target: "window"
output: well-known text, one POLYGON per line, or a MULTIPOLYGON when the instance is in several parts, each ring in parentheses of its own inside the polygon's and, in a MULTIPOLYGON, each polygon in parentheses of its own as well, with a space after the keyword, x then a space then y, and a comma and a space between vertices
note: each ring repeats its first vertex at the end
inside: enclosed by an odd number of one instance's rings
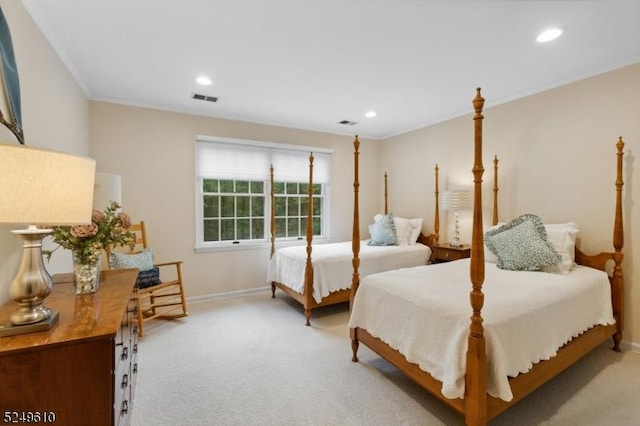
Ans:
POLYGON ((274 205, 276 238, 292 240, 304 239, 306 235, 309 193, 309 153, 314 155, 312 192, 313 202, 312 220, 314 237, 328 238, 329 232, 328 214, 329 199, 328 195, 331 151, 324 149, 223 138, 215 138, 199 136, 196 143, 196 249, 236 246, 244 247, 268 243, 271 235, 271 189, 270 168, 274 168, 274 205))
MULTIPOLYGON (((298 182, 282 182, 274 181, 274 201, 276 237, 280 238, 284 237, 300 239, 306 238, 306 231, 308 216, 309 184, 298 182)), ((322 235, 322 216, 323 194, 323 185, 314 183, 312 187, 313 208, 312 213, 313 235, 316 236, 322 235)))
POLYGON ((265 201, 264 182, 258 181, 248 181, 221 179, 210 179, 204 178, 203 183, 203 223, 204 241, 210 242, 263 239, 265 234, 265 201))

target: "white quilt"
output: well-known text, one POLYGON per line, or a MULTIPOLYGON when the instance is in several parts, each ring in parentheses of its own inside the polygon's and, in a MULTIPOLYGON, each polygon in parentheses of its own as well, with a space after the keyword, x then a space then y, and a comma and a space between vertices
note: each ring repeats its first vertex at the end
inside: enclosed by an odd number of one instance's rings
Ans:
MULTIPOLYGON (((313 245, 311 255, 314 275, 313 292, 313 297, 318 303, 331 292, 343 289, 350 289, 353 271, 352 260, 352 243, 348 242, 313 245)), ((370 274, 405 267, 417 266, 426 264, 431 254, 430 248, 422 244, 418 244, 407 246, 368 246, 366 240, 361 242, 359 257, 360 261, 359 273, 361 278, 370 274)), ((278 249, 269 263, 267 282, 278 282, 300 293, 304 291, 304 274, 307 255, 305 246, 296 246, 278 249)))
MULTIPOLYGON (((614 324, 609 283, 606 273, 591 268, 579 266, 567 275, 538 272, 505 271, 498 269, 494 263, 485 263, 484 302, 483 312, 488 364, 488 394, 510 402, 513 396, 507 379, 529 370, 537 362, 553 357, 562 345, 597 324, 614 324)), ((352 310, 348 327, 361 327, 399 351, 411 362, 415 363, 443 383, 442 394, 449 399, 462 398, 464 393, 467 341, 471 312, 469 297, 471 287, 469 275, 469 259, 452 262, 397 270, 368 276, 361 281, 352 310)))

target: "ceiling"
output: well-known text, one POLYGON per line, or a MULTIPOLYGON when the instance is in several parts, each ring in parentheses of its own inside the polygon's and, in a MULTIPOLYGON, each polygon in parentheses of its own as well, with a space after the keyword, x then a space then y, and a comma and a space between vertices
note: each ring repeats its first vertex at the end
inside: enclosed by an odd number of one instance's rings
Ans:
POLYGON ((77 0, 23 0, 26 8, 90 99, 201 115, 340 134, 382 139, 471 112, 471 103, 476 87, 481 86, 489 107, 640 61, 640 1, 489 1, 351 0, 77 0), (563 36, 544 45, 535 41, 538 32, 553 25, 565 28, 563 36), (214 84, 204 87, 193 81, 201 73, 210 77, 214 84), (219 98, 216 104, 191 98, 195 93, 219 98), (378 112, 375 118, 364 117, 368 109, 378 112), (344 120, 358 123, 353 125, 337 124, 344 120))

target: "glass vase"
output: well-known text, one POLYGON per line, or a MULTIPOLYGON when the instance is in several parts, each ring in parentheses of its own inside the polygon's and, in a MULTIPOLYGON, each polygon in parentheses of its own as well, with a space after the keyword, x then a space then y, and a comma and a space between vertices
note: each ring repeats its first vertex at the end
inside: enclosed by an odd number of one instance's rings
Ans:
POLYGON ((80 260, 79 256, 74 252, 73 256, 75 292, 77 294, 91 294, 97 292, 100 283, 101 261, 101 255, 98 255, 94 261, 84 262, 80 260))

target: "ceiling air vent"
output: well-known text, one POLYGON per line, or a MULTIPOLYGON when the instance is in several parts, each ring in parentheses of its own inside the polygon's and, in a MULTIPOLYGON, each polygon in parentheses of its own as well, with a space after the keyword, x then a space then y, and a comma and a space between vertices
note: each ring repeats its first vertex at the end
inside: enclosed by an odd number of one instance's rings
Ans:
POLYGON ((218 99, 217 97, 209 96, 201 94, 193 93, 192 96, 193 99, 206 101, 215 103, 219 100, 218 99))
POLYGON ((340 124, 352 126, 358 124, 358 123, 353 121, 347 120, 343 120, 337 123, 340 124))

